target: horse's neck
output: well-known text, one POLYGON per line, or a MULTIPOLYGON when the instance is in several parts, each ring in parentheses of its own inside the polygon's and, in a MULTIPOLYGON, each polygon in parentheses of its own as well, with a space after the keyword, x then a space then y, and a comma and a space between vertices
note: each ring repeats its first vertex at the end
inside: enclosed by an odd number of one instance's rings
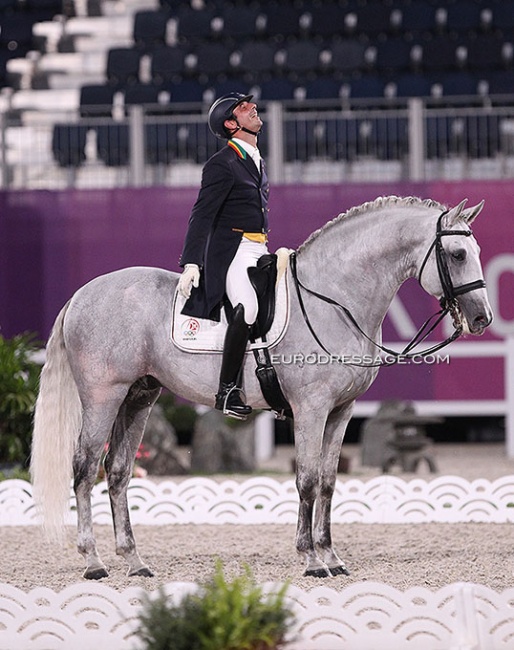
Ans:
POLYGON ((413 275, 418 248, 424 240, 419 228, 412 227, 413 218, 408 221, 405 214, 398 210, 393 214, 384 214, 383 219, 379 214, 360 215, 339 223, 321 233, 306 251, 308 273, 305 282, 308 286, 337 300, 352 310, 358 320, 364 318, 372 327, 380 325, 392 300, 403 282, 413 275))

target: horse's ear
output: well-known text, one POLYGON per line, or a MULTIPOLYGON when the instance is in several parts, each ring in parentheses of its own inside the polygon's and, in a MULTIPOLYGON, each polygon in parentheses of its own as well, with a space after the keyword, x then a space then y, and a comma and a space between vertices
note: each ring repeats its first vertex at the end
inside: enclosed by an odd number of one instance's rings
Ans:
POLYGON ((453 208, 448 211, 445 217, 444 223, 446 228, 450 228, 456 224, 458 220, 462 218, 462 215, 467 199, 464 199, 463 201, 453 208))
POLYGON ((483 199, 480 203, 475 206, 471 207, 464 211, 462 216, 468 225, 472 223, 481 211, 484 206, 485 202, 483 199))

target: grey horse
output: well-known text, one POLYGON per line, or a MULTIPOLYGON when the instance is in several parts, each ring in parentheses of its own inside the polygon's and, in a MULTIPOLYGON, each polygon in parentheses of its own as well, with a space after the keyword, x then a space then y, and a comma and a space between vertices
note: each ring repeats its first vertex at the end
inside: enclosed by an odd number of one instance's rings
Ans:
MULTIPOLYGON (((459 332, 480 335, 492 320, 477 245, 469 227, 484 205, 466 208, 466 200, 450 210, 435 201, 391 196, 376 199, 341 214, 314 233, 295 251, 297 279, 307 291, 291 292, 289 329, 273 351, 275 359, 314 358, 325 349, 333 353, 331 363, 276 363, 278 378, 293 414, 296 455, 296 481, 299 497, 296 548, 305 561, 305 574, 320 577, 349 573, 331 543, 331 504, 341 446, 355 400, 367 390, 378 373, 378 364, 345 363, 344 359, 375 358, 381 341, 381 326, 392 299, 406 279, 417 276, 424 291, 438 299, 445 296, 450 282, 453 321, 459 332)), ((219 356, 212 354, 192 354, 179 350, 170 340, 171 303, 179 275, 158 268, 134 267, 99 276, 78 290, 59 313, 49 339, 35 415, 31 469, 35 497, 42 510, 47 533, 62 537, 73 474, 78 516, 78 550, 86 560, 85 579, 101 579, 109 574, 97 551, 92 523, 91 496, 104 446, 109 444, 105 465, 115 533, 116 552, 127 560, 129 575, 152 576, 152 572, 138 554, 130 522, 127 495, 135 457, 151 409, 163 387, 194 402, 212 406, 217 383, 219 356)), ((267 408, 254 372, 253 357, 249 355, 245 362, 244 383, 248 403, 257 408, 267 408)), ((294 283, 291 268, 287 269, 288 281, 294 283)))

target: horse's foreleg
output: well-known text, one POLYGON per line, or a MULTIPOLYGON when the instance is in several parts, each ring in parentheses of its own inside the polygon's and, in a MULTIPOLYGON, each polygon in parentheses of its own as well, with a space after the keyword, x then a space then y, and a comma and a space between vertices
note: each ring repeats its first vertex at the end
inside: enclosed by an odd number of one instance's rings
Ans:
POLYGON ((331 575, 327 565, 321 560, 316 551, 313 539, 312 526, 314 507, 319 487, 319 468, 322 440, 322 434, 325 422, 325 416, 317 416, 310 411, 308 416, 295 414, 296 475, 296 483, 299 496, 299 507, 296 537, 296 548, 298 553, 303 556, 306 563, 305 576, 324 577, 331 575))
POLYGON ((105 462, 114 526, 116 545, 116 553, 124 558, 128 564, 128 575, 150 577, 154 575, 147 565, 143 563, 136 549, 136 545, 130 521, 127 494, 128 485, 133 472, 134 462, 143 434, 146 423, 152 407, 160 394, 160 386, 152 377, 144 377, 133 384, 124 402, 120 408, 113 430, 105 462))
POLYGON ((74 486, 77 505, 78 529, 77 547, 79 552, 85 558, 86 568, 83 577, 87 579, 100 579, 108 576, 108 572, 97 551, 93 530, 93 526, 91 502, 91 493, 97 477, 100 460, 119 407, 125 395, 121 395, 117 398, 84 408, 82 428, 73 460, 74 486))
POLYGON ((344 563, 338 556, 332 546, 331 525, 331 514, 332 500, 337 477, 337 471, 343 438, 352 412, 352 406, 342 410, 334 411, 328 418, 323 439, 323 444, 321 462, 319 492, 316 503, 314 533, 314 543, 320 557, 329 568, 331 575, 350 574, 344 563))

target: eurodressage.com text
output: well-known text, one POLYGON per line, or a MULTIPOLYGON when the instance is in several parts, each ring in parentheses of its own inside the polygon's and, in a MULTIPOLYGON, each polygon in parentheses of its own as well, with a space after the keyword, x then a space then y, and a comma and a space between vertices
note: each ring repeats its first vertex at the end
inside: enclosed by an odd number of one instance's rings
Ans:
POLYGON ((429 365, 450 364, 450 355, 429 354, 425 356, 421 354, 409 356, 404 355, 382 354, 374 356, 369 354, 359 355, 333 355, 313 353, 306 354, 300 353, 293 354, 271 354, 271 363, 278 365, 327 365, 335 363, 345 365, 363 365, 397 364, 406 365, 413 364, 418 365, 425 364, 429 365))

